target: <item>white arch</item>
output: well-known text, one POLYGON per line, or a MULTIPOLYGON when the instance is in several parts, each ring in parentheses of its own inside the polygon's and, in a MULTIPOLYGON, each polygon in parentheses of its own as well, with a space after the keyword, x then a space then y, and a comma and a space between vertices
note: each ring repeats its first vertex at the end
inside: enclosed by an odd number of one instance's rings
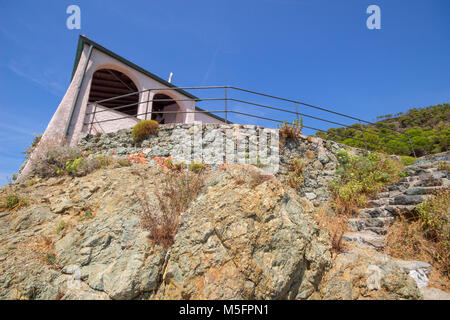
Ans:
MULTIPOLYGON (((187 105, 185 102, 187 101, 177 101, 175 100, 185 99, 185 97, 181 95, 174 90, 160 89, 156 89, 158 90, 152 90, 150 96, 151 101, 155 95, 159 94, 163 94, 173 99, 175 104, 178 105, 179 111, 183 112, 188 111, 187 105)), ((175 122, 178 123, 185 123, 187 118, 188 113, 180 113, 176 115, 175 122)), ((153 110, 153 101, 151 105, 151 110, 153 110)), ((175 111, 174 108, 167 110, 170 111, 175 111)))
MULTIPOLYGON (((98 71, 104 69, 110 69, 121 72, 122 73, 132 80, 138 90, 138 91, 142 91, 142 87, 138 78, 129 68, 126 68, 118 64, 110 63, 104 63, 95 67, 92 72, 92 76, 97 72, 98 71)), ((90 85, 89 87, 89 93, 90 91, 90 85)))

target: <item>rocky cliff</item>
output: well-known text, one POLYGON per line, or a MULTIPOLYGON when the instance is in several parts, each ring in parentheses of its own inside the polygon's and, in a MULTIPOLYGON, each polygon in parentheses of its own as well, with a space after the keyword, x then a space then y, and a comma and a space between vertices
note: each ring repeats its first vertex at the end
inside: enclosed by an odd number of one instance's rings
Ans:
POLYGON ((148 233, 140 224, 141 207, 134 192, 140 185, 136 172, 145 176, 145 188, 151 202, 155 202, 153 191, 166 176, 157 166, 135 166, 101 170, 80 178, 61 177, 35 183, 11 185, 1 190, 2 194, 13 191, 27 195, 30 202, 28 206, 12 212, 5 211, 0 213, 0 298, 5 299, 269 299, 304 299, 371 298, 420 299, 421 295, 415 283, 391 258, 365 248, 339 258, 337 264, 332 262, 330 240, 326 231, 319 228, 313 218, 315 209, 306 197, 302 197, 274 177, 260 176, 257 168, 250 166, 238 166, 229 170, 212 172, 205 180, 199 196, 181 216, 180 229, 171 248, 167 249, 149 242, 148 233))
MULTIPOLYGON (((449 298, 443 291, 421 291, 410 273, 429 273, 432 266, 418 262, 394 260, 367 241, 369 235, 381 241, 387 219, 363 215, 368 209, 362 209, 360 217, 349 221, 350 234, 343 236, 348 242, 339 253, 333 249, 333 234, 318 221, 318 212, 330 198, 329 182, 336 177, 337 160, 336 153, 345 146, 317 138, 301 136, 294 142, 286 142, 278 151, 278 141, 269 151, 278 153, 280 167, 277 175, 269 175, 249 159, 239 164, 203 171, 199 190, 179 216, 179 228, 169 247, 155 241, 143 219, 146 207, 157 210, 161 205, 159 197, 171 172, 153 157, 170 155, 167 150, 184 151, 176 146, 179 141, 190 141, 182 127, 165 125, 158 133, 138 144, 132 142, 129 130, 97 136, 85 136, 79 146, 94 157, 100 154, 119 156, 140 153, 148 160, 129 166, 115 166, 97 170, 82 177, 64 175, 46 179, 34 177, 0 188, 0 198, 18 194, 26 205, 0 210, 0 299, 420 299, 430 297, 449 298), (303 160, 299 187, 289 184, 296 158, 303 160), (355 232, 363 232, 366 237, 354 238, 355 232), (381 220, 382 226, 369 224, 381 220)), ((204 126, 203 150, 213 156, 215 151, 229 148, 214 133, 227 134, 226 130, 240 130, 249 137, 245 148, 230 146, 237 154, 252 149, 252 145, 260 142, 255 126, 223 126, 204 126)), ((374 211, 388 209, 379 205, 374 211)), ((362 152, 353 148, 352 153, 362 152)))

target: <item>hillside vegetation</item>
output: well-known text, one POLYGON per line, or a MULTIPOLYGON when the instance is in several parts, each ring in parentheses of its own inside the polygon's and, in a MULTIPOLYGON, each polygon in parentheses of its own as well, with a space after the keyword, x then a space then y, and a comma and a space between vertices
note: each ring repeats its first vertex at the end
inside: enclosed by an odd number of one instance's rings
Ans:
MULTIPOLYGON (((409 134, 415 150, 416 156, 420 156, 448 151, 450 148, 450 104, 445 103, 439 105, 431 106, 424 108, 414 108, 409 110, 405 113, 390 114, 377 117, 378 121, 373 125, 363 125, 368 148, 371 150, 383 151, 403 155, 413 155, 410 146, 407 136, 391 131, 394 130, 409 134)), ((338 128, 331 128, 326 132, 317 132, 316 135, 324 139, 331 140, 351 146, 360 148, 364 148, 364 138, 363 133, 360 129, 359 122, 346 128, 342 127, 338 128)))

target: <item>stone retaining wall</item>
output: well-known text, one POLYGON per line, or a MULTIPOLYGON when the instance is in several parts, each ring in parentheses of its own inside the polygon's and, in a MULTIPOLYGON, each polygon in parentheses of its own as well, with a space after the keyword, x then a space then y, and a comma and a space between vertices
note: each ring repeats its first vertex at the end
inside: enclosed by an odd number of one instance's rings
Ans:
POLYGON ((304 178, 303 185, 297 190, 316 205, 329 199, 328 187, 330 180, 336 177, 335 170, 337 166, 336 151, 343 149, 349 149, 356 153, 362 153, 362 150, 355 149, 332 141, 326 141, 316 137, 301 136, 296 142, 289 141, 279 144, 279 134, 277 129, 271 129, 251 125, 199 124, 162 124, 158 133, 149 137, 140 143, 135 143, 131 135, 131 128, 96 136, 86 135, 80 140, 79 147, 84 151, 88 151, 97 154, 120 156, 136 153, 143 153, 149 160, 149 164, 154 161, 151 157, 165 157, 172 156, 174 160, 187 163, 193 161, 209 164, 213 169, 218 167, 220 163, 237 164, 264 164, 262 169, 282 177, 286 176, 290 171, 290 164, 293 159, 302 159, 306 164, 303 174, 304 178))

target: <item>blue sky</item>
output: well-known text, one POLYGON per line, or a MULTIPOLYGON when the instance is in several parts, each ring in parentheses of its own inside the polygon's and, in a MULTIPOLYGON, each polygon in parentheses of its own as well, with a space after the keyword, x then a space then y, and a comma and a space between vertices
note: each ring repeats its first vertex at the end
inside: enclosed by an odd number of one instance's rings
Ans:
MULTIPOLYGON (((381 1, 348 0, 344 1, 322 0, 194 1, 10 1, 0 0, 0 186, 17 170, 25 157, 22 153, 34 138, 33 133, 43 133, 69 84, 79 34, 85 34, 91 39, 148 70, 166 79, 170 72, 174 73, 173 84, 184 86, 231 85, 302 101, 359 117, 370 121, 379 115, 404 111, 413 107, 423 107, 450 101, 450 18, 450 0, 381 1), (66 29, 66 7, 75 3, 81 7, 81 30, 66 29), (376 3, 381 9, 381 30, 369 30, 366 26, 366 7, 376 3)), ((330 126, 321 122, 320 128, 326 129, 330 126)), ((331 117, 329 118, 351 124, 343 119, 331 117)), ((319 126, 311 121, 304 124, 319 126)))

